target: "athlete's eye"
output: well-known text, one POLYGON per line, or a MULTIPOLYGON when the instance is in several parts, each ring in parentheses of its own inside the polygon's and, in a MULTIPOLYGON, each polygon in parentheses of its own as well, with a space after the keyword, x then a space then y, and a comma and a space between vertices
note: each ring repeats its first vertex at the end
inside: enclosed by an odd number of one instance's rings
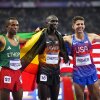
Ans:
POLYGON ((51 20, 51 22, 58 22, 58 20, 51 20))

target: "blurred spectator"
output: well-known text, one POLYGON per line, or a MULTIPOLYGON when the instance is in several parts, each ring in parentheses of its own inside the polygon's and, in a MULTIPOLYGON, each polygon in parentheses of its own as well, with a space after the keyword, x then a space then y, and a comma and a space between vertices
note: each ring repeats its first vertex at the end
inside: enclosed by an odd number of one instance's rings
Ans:
POLYGON ((4 25, 3 24, 5 20, 6 19, 11 16, 13 17, 17 17, 18 21, 19 19, 20 24, 20 28, 19 32, 31 32, 37 28, 38 27, 39 27, 43 26, 44 20, 48 15, 53 14, 57 15, 60 21, 59 30, 60 31, 62 31, 60 32, 64 34, 68 33, 70 34, 72 33, 71 28, 71 20, 73 16, 75 16, 79 15, 84 17, 87 21, 86 26, 90 26, 85 30, 91 33, 92 32, 100 33, 99 29, 100 27, 100 16, 99 18, 100 14, 100 7, 95 8, 91 7, 86 8, 88 7, 83 8, 85 7, 79 8, 72 8, 74 7, 69 8, 65 7, 61 8, 57 7, 59 8, 7 8, 3 9, 5 8, 0 8, 0 33, 4 31, 3 29, 4 25), (95 25, 95 29, 94 27, 95 25))

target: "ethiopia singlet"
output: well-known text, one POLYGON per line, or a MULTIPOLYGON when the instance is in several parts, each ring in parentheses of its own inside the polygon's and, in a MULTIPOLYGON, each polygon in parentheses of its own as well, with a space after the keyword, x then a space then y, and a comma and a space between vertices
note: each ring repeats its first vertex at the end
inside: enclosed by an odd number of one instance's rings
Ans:
MULTIPOLYGON (((0 52, 0 66, 9 68, 15 70, 20 69, 21 68, 20 55, 20 51, 19 42, 17 46, 15 46, 11 45, 11 44, 8 40, 6 36, 4 37, 6 41, 6 44, 4 50, 0 52)), ((19 41, 16 39, 15 37, 16 41, 19 41)))
POLYGON ((46 40, 46 44, 44 49, 42 53, 40 54, 39 55, 39 60, 40 64, 49 65, 54 66, 52 65, 57 66, 58 66, 59 62, 59 54, 60 50, 59 46, 59 42, 57 38, 55 40, 51 40, 53 39, 47 36, 46 40))
POLYGON ((83 77, 91 75, 96 71, 95 65, 93 64, 93 60, 91 56, 92 56, 92 46, 88 38, 86 33, 84 33, 84 40, 77 40, 75 37, 75 35, 72 36, 72 49, 73 63, 73 75, 77 76, 78 77, 83 77))

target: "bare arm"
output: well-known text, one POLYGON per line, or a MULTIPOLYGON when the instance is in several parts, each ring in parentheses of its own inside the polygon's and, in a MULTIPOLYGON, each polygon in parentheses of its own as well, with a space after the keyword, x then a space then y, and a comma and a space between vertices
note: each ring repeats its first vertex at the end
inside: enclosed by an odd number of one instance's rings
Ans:
POLYGON ((1 35, 0 37, 0 51, 2 51, 3 50, 5 45, 5 41, 3 37, 1 35))
POLYGON ((89 39, 92 44, 92 41, 95 41, 100 42, 100 36, 96 34, 92 33, 88 34, 89 39))
POLYGON ((72 44, 72 35, 67 35, 69 36, 64 36, 63 39, 64 41, 69 43, 70 47, 72 44))

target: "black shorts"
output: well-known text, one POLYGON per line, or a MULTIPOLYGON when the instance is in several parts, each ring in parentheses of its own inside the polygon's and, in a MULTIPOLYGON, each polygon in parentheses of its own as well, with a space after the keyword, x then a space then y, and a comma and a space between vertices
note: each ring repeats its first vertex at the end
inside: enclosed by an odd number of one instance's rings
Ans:
POLYGON ((41 84, 51 85, 55 86, 53 85, 58 85, 60 82, 60 71, 59 67, 54 68, 56 67, 51 67, 47 66, 45 67, 41 66, 43 67, 39 66, 39 68, 37 76, 37 83, 39 84, 43 83, 41 84))

